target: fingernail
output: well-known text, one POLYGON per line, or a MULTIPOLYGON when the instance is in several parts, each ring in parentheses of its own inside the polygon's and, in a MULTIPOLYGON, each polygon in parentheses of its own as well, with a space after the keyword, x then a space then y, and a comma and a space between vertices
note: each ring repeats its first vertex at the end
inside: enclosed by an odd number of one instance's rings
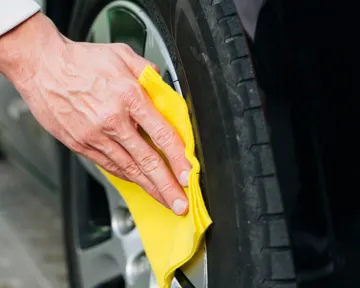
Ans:
POLYGON ((181 199, 176 199, 173 203, 172 208, 173 212, 178 215, 182 215, 186 210, 188 205, 187 206, 187 202, 181 199))
POLYGON ((189 176, 189 171, 182 171, 179 177, 179 182, 183 187, 187 187, 188 186, 189 176))

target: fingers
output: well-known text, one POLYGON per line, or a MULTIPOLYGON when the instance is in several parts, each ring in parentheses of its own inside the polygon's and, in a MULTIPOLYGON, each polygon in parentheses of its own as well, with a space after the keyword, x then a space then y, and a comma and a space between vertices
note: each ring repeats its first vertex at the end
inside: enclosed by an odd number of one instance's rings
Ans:
MULTIPOLYGON (((142 127, 150 136, 157 147, 162 150, 169 161, 172 168, 179 182, 183 186, 188 186, 188 178, 191 167, 185 156, 185 145, 176 131, 156 109, 144 90, 137 84, 133 84, 138 89, 132 89, 132 97, 128 97, 130 113, 135 122, 139 123, 142 127)), ((146 65, 150 65, 158 71, 160 70, 153 64, 147 60, 137 55, 128 45, 122 44, 117 45, 121 45, 117 50, 121 55, 122 59, 133 73, 135 77, 139 77, 146 65)))
POLYGON ((168 205, 172 209, 175 214, 182 215, 186 213, 188 208, 187 200, 183 190, 176 180, 176 179, 161 157, 138 133, 131 125, 129 120, 129 123, 123 123, 113 130, 116 133, 109 133, 109 129, 105 131, 109 136, 122 145, 135 161, 137 166, 141 172, 143 174, 152 182, 165 200, 168 205))
POLYGON ((144 89, 138 85, 137 89, 133 92, 141 96, 135 96, 129 103, 129 109, 130 115, 147 133, 155 144, 166 156, 172 168, 175 175, 182 186, 187 186, 189 173, 191 169, 191 166, 185 156, 185 145, 177 132, 156 109, 150 99, 145 93, 144 89))
POLYGON ((91 141, 91 145, 94 149, 92 150, 88 149, 85 153, 92 158, 93 161, 98 164, 108 172, 113 175, 123 179, 137 183, 140 186, 151 196, 166 207, 170 208, 160 192, 152 182, 140 169, 134 159, 125 150, 121 145, 106 136, 102 137, 100 136, 91 141))

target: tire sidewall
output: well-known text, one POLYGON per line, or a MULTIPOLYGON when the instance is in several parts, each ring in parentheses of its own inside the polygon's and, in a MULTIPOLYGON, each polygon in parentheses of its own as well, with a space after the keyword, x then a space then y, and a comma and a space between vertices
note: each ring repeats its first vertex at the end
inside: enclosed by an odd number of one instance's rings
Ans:
POLYGON ((82 288, 80 273, 80 269, 76 253, 78 244, 77 237, 77 226, 75 207, 76 203, 75 198, 77 194, 76 187, 79 187, 79 182, 85 179, 78 174, 83 171, 84 167, 79 167, 79 163, 74 153, 70 151, 60 143, 59 148, 61 163, 61 168, 62 212, 64 227, 64 239, 66 259, 69 284, 71 288, 82 288))

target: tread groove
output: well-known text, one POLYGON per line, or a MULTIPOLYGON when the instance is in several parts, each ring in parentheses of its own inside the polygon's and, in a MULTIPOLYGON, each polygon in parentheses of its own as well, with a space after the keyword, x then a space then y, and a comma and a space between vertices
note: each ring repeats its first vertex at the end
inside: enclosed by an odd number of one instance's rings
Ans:
POLYGON ((254 147, 265 146, 269 145, 269 142, 257 142, 259 143, 254 143, 250 145, 248 149, 249 151, 254 147))
POLYGON ((259 179, 266 178, 271 178, 275 176, 275 173, 269 173, 271 174, 267 174, 257 175, 253 177, 259 179))
POLYGON ((241 61, 245 59, 249 58, 249 55, 242 55, 244 56, 237 57, 230 60, 229 64, 232 65, 239 63, 241 64, 241 61))
POLYGON ((296 284, 296 278, 290 278, 286 279, 264 279, 262 282, 262 284, 268 285, 271 284, 296 284))
POLYGON ((252 82, 255 80, 253 77, 249 77, 251 78, 246 78, 239 80, 236 84, 236 86, 239 86, 245 83, 252 82))
POLYGON ((224 43, 225 43, 227 44, 237 40, 239 38, 243 37, 243 34, 237 34, 235 35, 230 36, 226 38, 225 37, 224 43))
POLYGON ((267 251, 267 250, 271 252, 284 252, 284 251, 286 252, 292 248, 289 246, 277 246, 275 247, 269 246, 267 247, 262 247, 260 251, 263 252, 263 251, 267 251))
POLYGON ((233 12, 233 13, 226 15, 218 19, 218 24, 220 24, 227 21, 229 19, 233 17, 237 17, 237 12, 233 12))
POLYGON ((244 108, 242 112, 242 115, 241 116, 243 117, 245 113, 249 112, 250 113, 251 113, 258 110, 258 111, 262 111, 262 110, 261 106, 249 106, 245 108, 244 108))
POLYGON ((268 221, 268 222, 272 221, 276 221, 283 220, 284 218, 284 213, 267 213, 259 215, 258 220, 263 221, 268 221))

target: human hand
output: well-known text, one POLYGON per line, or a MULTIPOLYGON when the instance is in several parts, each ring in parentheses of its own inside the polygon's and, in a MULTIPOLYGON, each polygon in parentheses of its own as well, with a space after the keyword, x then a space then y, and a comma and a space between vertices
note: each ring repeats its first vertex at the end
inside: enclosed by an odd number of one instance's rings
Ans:
POLYGON ((157 69, 154 65, 136 54, 131 48, 124 44, 94 44, 73 42, 61 35, 47 17, 39 13, 0 39, 0 71, 12 82, 24 99, 38 122, 56 138, 72 150, 86 157, 113 175, 136 183, 142 187, 153 197, 179 215, 187 214, 188 202, 179 182, 186 187, 191 167, 185 157, 184 143, 174 129, 155 108, 145 91, 136 81, 147 64, 157 69), (173 173, 166 165, 162 158, 138 133, 137 125, 140 125, 169 160, 173 173))

